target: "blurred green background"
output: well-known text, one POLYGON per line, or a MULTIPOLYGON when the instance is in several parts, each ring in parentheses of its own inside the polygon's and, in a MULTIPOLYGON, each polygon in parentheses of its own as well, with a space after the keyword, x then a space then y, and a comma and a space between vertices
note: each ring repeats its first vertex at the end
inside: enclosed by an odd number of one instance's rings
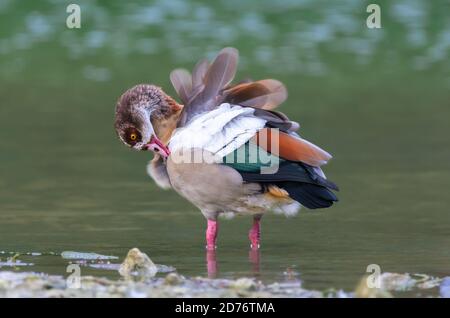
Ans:
MULTIPOLYGON (((379 264, 383 271, 421 273, 442 276, 450 274, 450 218, 449 214, 450 162, 450 3, 446 1, 376 1, 381 7, 382 29, 368 29, 366 6, 372 1, 319 1, 315 0, 251 1, 224 0, 218 1, 74 1, 81 6, 81 29, 67 29, 66 24, 68 0, 24 1, 0 0, 0 251, 41 252, 71 250, 104 253, 123 257, 129 248, 137 246, 158 263, 175 266, 183 275, 205 275, 204 222, 201 213, 173 192, 160 190, 146 174, 145 167, 151 155, 130 151, 117 140, 113 127, 115 101, 123 91, 137 83, 155 83, 173 95, 168 75, 174 67, 190 68, 202 57, 212 57, 224 46, 239 48, 241 57, 238 78, 276 78, 286 83, 290 98, 280 109, 300 123, 302 135, 332 153, 335 158, 324 171, 341 186, 340 202, 330 209, 312 212, 305 209, 294 220, 272 215, 264 218, 260 269, 256 270, 248 261, 247 231, 251 220, 242 216, 222 223, 217 255, 220 277, 257 276, 266 281, 284 280, 286 270, 296 272, 307 288, 352 288, 371 263, 379 264)), ((59 258, 42 256, 27 259, 36 264, 31 270, 65 274, 65 262, 59 258)), ((116 277, 117 273, 85 269, 88 273, 116 277)))

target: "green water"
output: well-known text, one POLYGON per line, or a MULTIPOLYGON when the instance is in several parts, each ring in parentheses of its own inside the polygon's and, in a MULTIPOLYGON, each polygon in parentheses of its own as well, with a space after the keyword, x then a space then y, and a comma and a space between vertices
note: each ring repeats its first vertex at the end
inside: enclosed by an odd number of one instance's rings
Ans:
MULTIPOLYGON (((341 1, 331 4, 325 1, 248 2, 234 1, 159 1, 152 4, 79 0, 82 10, 82 29, 70 30, 65 27, 65 1, 30 2, 1 0, 0 5, 0 250, 26 252, 89 251, 123 257, 130 248, 139 247, 157 263, 175 266, 180 274, 207 276, 204 240, 205 222, 200 212, 173 192, 159 190, 144 171, 151 154, 130 151, 119 142, 113 129, 114 105, 119 95, 130 86, 144 82, 159 84, 172 94, 167 76, 172 68, 182 66, 191 68, 199 57, 211 56, 224 46, 233 45, 241 50, 241 66, 238 77, 273 77, 286 82, 290 95, 282 110, 300 123, 302 135, 332 153, 334 158, 324 172, 341 187, 339 203, 329 209, 312 212, 305 209, 293 219, 272 215, 263 218, 262 246, 259 264, 250 261, 247 233, 252 220, 242 217, 221 221, 217 253, 218 277, 255 276, 267 282, 284 280, 286 271, 297 273, 304 287, 314 289, 341 288, 351 291, 369 264, 380 264, 382 271, 420 273, 442 277, 450 275, 450 195, 450 63, 450 7, 447 1, 381 1, 383 29, 371 31, 365 27, 365 1, 341 1)), ((33 262, 34 266, 20 269, 65 275, 67 262, 56 256, 25 257, 21 260, 33 262)), ((118 278, 117 273, 85 268, 82 273, 118 278)))

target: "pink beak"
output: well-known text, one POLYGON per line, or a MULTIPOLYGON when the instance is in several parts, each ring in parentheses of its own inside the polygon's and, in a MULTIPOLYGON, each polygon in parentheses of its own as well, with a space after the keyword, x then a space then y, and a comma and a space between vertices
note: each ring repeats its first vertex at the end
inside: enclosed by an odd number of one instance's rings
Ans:
POLYGON ((152 136, 149 143, 144 146, 145 149, 145 146, 147 150, 150 150, 161 155, 165 158, 166 158, 170 155, 170 151, 156 136, 152 136))

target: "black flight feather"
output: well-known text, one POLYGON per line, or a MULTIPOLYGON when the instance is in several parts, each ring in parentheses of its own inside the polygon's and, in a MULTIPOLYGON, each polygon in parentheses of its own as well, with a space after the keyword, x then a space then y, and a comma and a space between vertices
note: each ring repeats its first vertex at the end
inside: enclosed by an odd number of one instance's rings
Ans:
POLYGON ((334 202, 338 201, 337 196, 329 189, 338 190, 337 185, 321 176, 311 167, 300 162, 286 161, 280 161, 278 172, 271 174, 262 174, 258 172, 245 172, 239 171, 242 177, 245 182, 255 182, 268 185, 272 184, 286 190, 291 198, 306 207, 311 209, 324 208, 331 206, 334 202))

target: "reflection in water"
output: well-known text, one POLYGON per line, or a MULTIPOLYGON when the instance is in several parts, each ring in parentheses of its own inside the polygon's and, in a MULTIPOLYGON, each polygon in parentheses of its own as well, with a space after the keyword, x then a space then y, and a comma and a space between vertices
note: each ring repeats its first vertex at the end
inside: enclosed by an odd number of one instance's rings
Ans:
POLYGON ((249 252, 249 260, 252 265, 252 270, 253 274, 255 277, 259 277, 260 275, 260 249, 252 248, 251 248, 249 252))
MULTIPOLYGON (((216 278, 218 273, 218 263, 217 254, 215 249, 206 249, 206 256, 207 268, 208 278, 216 278)), ((250 249, 248 258, 251 265, 251 272, 253 277, 258 278, 260 275, 260 249, 250 249)))
POLYGON ((216 278, 218 270, 217 261, 216 249, 206 249, 206 254, 207 268, 208 278, 216 278))

